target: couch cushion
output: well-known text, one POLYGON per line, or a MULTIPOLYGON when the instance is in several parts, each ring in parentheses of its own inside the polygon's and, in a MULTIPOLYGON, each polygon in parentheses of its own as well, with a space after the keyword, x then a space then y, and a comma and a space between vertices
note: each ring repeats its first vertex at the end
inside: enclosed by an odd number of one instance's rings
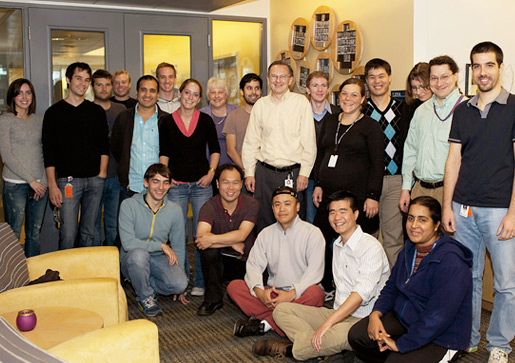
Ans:
POLYGON ((24 252, 19 242, 11 228, 7 223, 0 223, 0 293, 4 291, 26 285, 29 281, 29 277, 26 259, 24 252))

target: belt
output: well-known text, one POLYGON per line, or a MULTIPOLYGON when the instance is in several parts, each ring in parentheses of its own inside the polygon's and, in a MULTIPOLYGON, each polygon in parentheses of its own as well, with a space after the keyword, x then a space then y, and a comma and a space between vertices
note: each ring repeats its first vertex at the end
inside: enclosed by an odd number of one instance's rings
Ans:
POLYGON ((276 167, 261 161, 258 162, 258 163, 263 166, 273 171, 278 172, 289 172, 297 168, 300 168, 301 165, 298 163, 293 165, 280 168, 276 167))
POLYGON ((436 189, 444 186, 444 181, 428 182, 420 180, 418 180, 421 186, 427 189, 436 189))

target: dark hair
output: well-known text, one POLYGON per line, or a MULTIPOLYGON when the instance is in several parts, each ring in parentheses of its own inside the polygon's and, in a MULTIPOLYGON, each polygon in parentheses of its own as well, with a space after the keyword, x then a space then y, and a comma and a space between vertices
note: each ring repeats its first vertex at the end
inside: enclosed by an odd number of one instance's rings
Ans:
POLYGON ((175 77, 176 75, 176 71, 175 67, 171 64, 166 62, 161 62, 156 68, 156 75, 158 78, 159 74, 159 70, 162 68, 172 68, 174 72, 175 77))
POLYGON ((326 80, 327 80, 329 86, 329 78, 327 74, 327 73, 320 71, 315 71, 311 73, 310 73, 307 78, 306 81, 306 88, 309 88, 310 84, 314 77, 315 78, 323 78, 326 80))
POLYGON ((429 65, 429 71, 431 71, 431 67, 437 65, 443 65, 447 64, 449 67, 452 73, 454 74, 459 72, 459 68, 455 61, 449 56, 445 55, 441 56, 439 56, 434 58, 430 60, 429 65))
POLYGON ((285 186, 281 186, 279 187, 273 191, 271 198, 272 203, 274 201, 272 200, 276 197, 275 196, 283 194, 289 195, 295 198, 298 203, 298 195, 296 191, 293 188, 285 186))
POLYGON ((32 101, 28 108, 27 114, 30 115, 36 112, 36 97, 34 88, 31 82, 27 79, 23 78, 19 78, 12 82, 9 86, 7 91, 6 104, 7 102, 8 111, 12 113, 16 116, 17 114, 15 102, 15 97, 17 97, 20 93, 21 88, 23 84, 27 84, 29 87, 32 94, 32 101))
POLYGON ((369 71, 370 71, 377 68, 383 68, 390 77, 391 73, 391 68, 390 64, 386 61, 382 59, 378 58, 375 58, 368 61, 365 66, 365 78, 369 77, 368 76, 369 71))
POLYGON ((240 81, 239 88, 243 91, 246 85, 252 81, 258 81, 261 89, 263 86, 263 82, 261 78, 257 74, 253 73, 248 73, 244 75, 240 81))
POLYGON ((419 62, 413 67, 408 76, 406 82, 406 102, 411 105, 417 100, 414 98, 411 85, 411 81, 416 80, 420 81, 423 85, 423 87, 428 88, 429 86, 429 64, 425 62, 419 62))
POLYGON ((441 223, 442 215, 442 210, 440 202, 434 198, 429 196, 421 196, 414 199, 410 202, 410 207, 414 205, 420 205, 428 208, 430 216, 436 226, 440 221, 440 225, 437 232, 442 234, 443 230, 442 229, 443 227, 441 223))
POLYGON ((144 178, 144 179, 148 181, 156 175, 158 174, 168 179, 170 183, 172 178, 171 174, 171 170, 166 166, 162 164, 158 163, 149 166, 145 173, 144 178))
POLYGON ((329 201, 327 205, 327 210, 329 210, 330 205, 332 202, 343 201, 348 201, 352 212, 354 212, 358 209, 357 200, 357 196, 353 193, 349 191, 345 191, 341 190, 331 194, 328 198, 329 201))
POLYGON ((189 78, 182 82, 182 83, 179 89, 179 92, 183 93, 182 92, 186 86, 190 83, 194 83, 195 84, 199 87, 200 92, 199 97, 202 98, 203 90, 202 85, 198 80, 191 78, 189 78))
POLYGON ((86 71, 89 75, 91 78, 92 72, 91 68, 87 63, 81 62, 77 62, 70 64, 67 68, 65 74, 66 78, 67 78, 71 80, 77 68, 80 71, 86 71))
MULTIPOLYGON (((346 85, 358 85, 360 89, 361 97, 366 96, 366 90, 364 81, 360 79, 356 78, 349 78, 342 83, 339 88, 339 93, 341 93, 343 89, 346 85)), ((363 112, 366 106, 366 98, 363 104, 362 102, 361 112, 362 111, 363 112)))
POLYGON ((141 82, 146 81, 153 81, 156 83, 157 87, 157 92, 159 92, 159 83, 157 79, 154 76, 150 75, 142 75, 138 80, 136 86, 136 91, 139 91, 140 85, 141 82))
POLYGON ((474 63, 472 58, 474 54, 491 52, 495 53, 497 63, 500 65, 503 63, 503 52, 501 48, 493 42, 487 41, 486 42, 482 42, 475 45, 472 49, 470 55, 470 60, 472 65, 474 63))
POLYGON ((217 169, 215 173, 215 180, 220 180, 221 175, 223 171, 228 170, 236 170, 239 174, 242 181, 244 178, 244 174, 241 168, 238 166, 234 164, 229 163, 225 163, 225 164, 220 165, 217 169))
POLYGON ((270 75, 271 68, 274 66, 285 66, 288 68, 290 77, 291 76, 293 76, 293 70, 291 66, 287 63, 281 60, 276 60, 269 65, 268 69, 267 74, 270 75))
POLYGON ((93 73, 91 81, 91 84, 94 85, 94 80, 97 79, 104 78, 108 79, 112 82, 113 75, 112 77, 111 73, 106 70, 100 69, 98 69, 93 73))

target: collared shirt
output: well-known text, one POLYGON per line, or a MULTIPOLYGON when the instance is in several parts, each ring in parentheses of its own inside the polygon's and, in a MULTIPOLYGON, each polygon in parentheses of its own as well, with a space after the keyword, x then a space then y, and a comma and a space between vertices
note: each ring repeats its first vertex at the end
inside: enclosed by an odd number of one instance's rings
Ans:
POLYGON ((302 220, 297 216, 289 228, 285 232, 281 225, 277 222, 267 227, 260 232, 249 255, 246 266, 245 281, 252 295, 256 297, 253 287, 264 289, 262 274, 266 268, 269 274, 267 285, 272 286, 285 291, 296 290, 296 298, 299 298, 308 287, 319 283, 323 277, 324 265, 325 241, 320 229, 302 220))
POLYGON ((160 109, 170 114, 177 110, 180 106, 180 102, 178 96, 171 100, 159 99, 158 98, 157 104, 159 105, 160 109))
POLYGON ((315 120, 315 121, 320 122, 324 117, 327 113, 332 114, 330 104, 326 99, 323 112, 319 114, 314 111, 313 102, 314 101, 311 101, 311 105, 313 109, 313 116, 315 120))
POLYGON ((129 186, 130 190, 140 193, 145 189, 143 182, 145 172, 149 166, 159 162, 159 144, 158 115, 157 106, 155 106, 155 111, 152 117, 151 117, 144 122, 141 116, 138 115, 139 103, 136 107, 133 135, 131 147, 129 178, 129 186))
POLYGON ((300 175, 308 177, 314 164, 316 156, 316 139, 311 105, 304 96, 287 91, 279 103, 270 95, 259 99, 255 104, 252 110, 243 146, 242 157, 246 177, 254 176, 256 161, 261 161, 279 168, 293 165, 297 163, 301 164, 300 175))
POLYGON ((359 225, 347 242, 343 244, 340 236, 334 243, 332 271, 336 287, 335 298, 333 308, 336 310, 345 302, 352 292, 356 292, 363 300, 359 307, 352 314, 353 317, 362 318, 370 314, 382 288, 388 279, 390 272, 388 260, 381 244, 372 236, 363 232, 359 225))
POLYGON ((448 139, 453 119, 453 115, 442 122, 435 113, 435 109, 439 116, 443 119, 449 115, 453 110, 461 95, 456 87, 442 102, 442 106, 439 105, 435 95, 418 107, 411 122, 407 138, 404 147, 404 153, 402 167, 402 190, 411 190, 413 183, 413 171, 416 177, 424 181, 439 181, 443 180, 444 176, 445 163, 448 155, 449 147, 448 139))
POLYGON ((508 98, 510 94, 506 89, 502 88, 501 87, 501 91, 494 101, 490 102, 489 104, 485 105, 484 110, 481 110, 478 106, 479 97, 479 93, 478 93, 471 99, 467 102, 467 107, 473 106, 479 110, 482 119, 486 119, 488 116, 488 114, 493 103, 495 102, 502 105, 506 105, 508 102, 508 98))

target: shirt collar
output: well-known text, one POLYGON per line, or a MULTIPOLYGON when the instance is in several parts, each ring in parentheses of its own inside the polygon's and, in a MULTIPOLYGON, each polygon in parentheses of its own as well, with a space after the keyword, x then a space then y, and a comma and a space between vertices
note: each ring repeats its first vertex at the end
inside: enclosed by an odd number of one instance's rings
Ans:
POLYGON ((276 225, 279 230, 284 233, 285 233, 290 230, 294 228, 297 223, 300 223, 300 218, 297 213, 295 218, 291 224, 287 229, 286 231, 285 231, 279 222, 276 222, 276 225))
POLYGON ((272 94, 270 94, 270 95, 272 102, 277 103, 281 103, 285 101, 290 97, 291 93, 289 89, 290 88, 288 88, 285 93, 281 99, 281 101, 277 102, 275 98, 274 98, 272 94))
MULTIPOLYGON (((138 111, 139 106, 139 102, 138 102, 135 107, 135 116, 140 117, 142 117, 138 114, 137 110, 138 111)), ((151 117, 153 117, 158 113, 158 109, 157 102, 154 107, 155 107, 155 111, 153 116, 151 117)))
POLYGON ((450 106, 454 106, 457 100, 461 95, 459 92, 459 90, 457 86, 448 96, 444 98, 442 102, 442 106, 439 105, 438 100, 437 100, 435 95, 433 94, 432 98, 433 100, 433 104, 438 108, 445 108, 450 105, 450 106))
MULTIPOLYGON (((501 87, 501 91, 497 97, 490 103, 496 102, 500 104, 507 104, 509 93, 504 87, 501 87)), ((467 102, 467 106, 470 107, 471 105, 477 107, 479 98, 479 93, 476 94, 476 95, 467 102)))
MULTIPOLYGON (((351 250, 355 250, 357 246, 359 241, 362 237, 364 233, 361 228, 360 225, 357 225, 357 228, 345 244, 345 246, 348 246, 351 250)), ((344 247, 341 237, 337 237, 339 238, 333 243, 340 247, 344 247)))

